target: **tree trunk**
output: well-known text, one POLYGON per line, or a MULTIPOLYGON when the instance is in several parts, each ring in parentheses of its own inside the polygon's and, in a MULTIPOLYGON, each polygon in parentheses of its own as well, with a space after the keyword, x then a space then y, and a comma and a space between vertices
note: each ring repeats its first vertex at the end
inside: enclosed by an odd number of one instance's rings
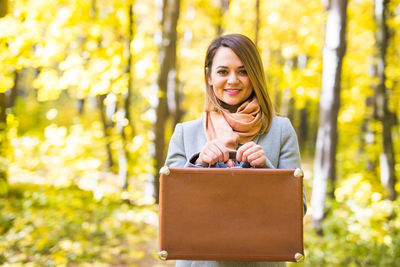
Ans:
POLYGON ((131 119, 131 115, 130 111, 132 95, 133 79, 133 70, 132 72, 133 56, 131 51, 131 47, 134 37, 134 21, 133 8, 134 2, 132 2, 129 6, 129 25, 128 54, 128 62, 126 70, 126 72, 129 78, 128 79, 128 84, 127 93, 125 98, 124 105, 126 113, 125 114, 125 118, 128 120, 130 129, 131 131, 131 135, 134 135, 133 126, 131 119))
POLYGON ((309 128, 308 122, 309 118, 309 114, 307 109, 308 103, 306 103, 305 107, 304 107, 300 110, 298 131, 299 135, 299 145, 302 150, 307 152, 307 155, 309 151, 308 148, 308 141, 309 137, 308 126, 309 128))
POLYGON ((380 163, 381 183, 386 190, 388 199, 392 200, 396 200, 395 181, 396 183, 395 170, 395 163, 391 130, 392 126, 392 121, 391 119, 392 115, 388 108, 388 93, 385 85, 386 77, 385 73, 386 63, 386 53, 389 42, 388 27, 386 23, 386 19, 388 12, 388 0, 375 0, 375 18, 377 25, 376 35, 377 61, 377 72, 378 84, 375 91, 376 101, 376 111, 378 119, 382 122, 382 151, 380 155, 380 163))
POLYGON ((8 0, 0 0, 0 18, 4 17, 7 14, 8 10, 8 0))
POLYGON ((12 88, 8 90, 4 93, 0 93, 0 196, 5 196, 8 192, 8 161, 7 152, 9 143, 8 137, 7 118, 7 114, 14 106, 17 95, 19 84, 20 77, 20 73, 16 70, 14 72, 14 84, 12 88))
POLYGON ((19 84, 20 73, 16 70, 14 72, 14 85, 11 89, 6 91, 5 95, 6 99, 6 108, 11 108, 14 106, 17 95, 19 84))
POLYGON ((8 191, 8 185, 7 168, 8 170, 7 163, 7 135, 6 108, 7 102, 5 93, 0 93, 0 196, 4 196, 7 195, 8 191))
POLYGON ((80 116, 83 115, 84 112, 85 98, 80 98, 82 99, 78 99, 76 100, 76 104, 78 112, 78 113, 80 116))
MULTIPOLYGON (((377 119, 376 108, 376 103, 375 96, 371 96, 366 98, 366 104, 367 110, 374 110, 370 114, 366 114, 363 120, 360 131, 361 132, 359 152, 358 153, 360 157, 365 157, 365 165, 367 171, 376 172, 377 160, 375 156, 370 154, 365 152, 367 152, 365 148, 370 147, 375 145, 377 141, 376 138, 377 134, 375 129, 373 129, 372 125, 372 121, 377 119)), ((371 76, 376 76, 376 65, 372 63, 371 68, 371 76)), ((376 92, 376 87, 374 84, 373 88, 376 92)), ((377 172, 375 176, 378 176, 377 172)))
MULTIPOLYGON (((295 111, 295 100, 292 95, 291 89, 289 88, 285 88, 282 93, 281 110, 282 114, 287 117, 289 118, 292 123, 295 123, 294 115, 295 111)), ((285 59, 284 72, 291 72, 297 69, 297 57, 293 57, 289 59, 285 59)))
POLYGON ((132 94, 133 78, 132 70, 133 56, 131 52, 131 45, 134 37, 134 33, 133 29, 134 25, 133 10, 133 6, 134 2, 129 4, 128 19, 129 17, 128 25, 129 29, 127 46, 128 52, 128 61, 125 73, 128 75, 128 87, 126 92, 122 94, 123 106, 122 111, 124 115, 122 120, 119 124, 119 131, 121 135, 122 139, 122 147, 120 148, 118 153, 119 155, 118 159, 119 163, 119 180, 121 181, 122 187, 125 191, 129 185, 128 177, 129 177, 130 156, 128 148, 129 141, 133 135, 133 127, 131 121, 131 115, 130 110, 132 94))
POLYGON ((174 129, 176 124, 181 121, 182 118, 184 114, 184 112, 181 107, 181 104, 183 96, 182 94, 180 85, 179 80, 177 76, 178 71, 177 70, 176 62, 174 59, 174 62, 171 62, 171 70, 168 76, 168 93, 167 91, 168 106, 169 112, 172 117, 172 128, 174 129))
POLYGON ((254 41, 257 48, 258 46, 259 33, 260 23, 260 0, 256 0, 256 11, 255 28, 255 37, 254 41))
POLYGON ((223 22, 223 18, 224 14, 228 11, 230 2, 229 0, 220 0, 220 16, 219 21, 217 25, 217 36, 218 36, 222 35, 224 31, 222 23, 223 22))
POLYGON ((330 193, 334 193, 334 182, 336 177, 335 162, 337 139, 337 120, 340 103, 340 87, 342 64, 346 46, 345 35, 346 18, 347 0, 331 0, 326 7, 329 13, 326 24, 325 41, 323 52, 323 63, 322 86, 320 104, 320 115, 316 146, 316 153, 314 163, 314 175, 312 196, 311 200, 312 216, 312 221, 313 225, 318 232, 322 233, 321 225, 324 215, 324 208, 328 182, 330 180, 330 193))
MULTIPOLYGON (((169 69, 167 80, 167 104, 169 112, 172 118, 172 128, 174 129, 176 124, 180 121, 183 115, 183 112, 180 104, 182 99, 182 95, 179 84, 178 74, 176 60, 176 41, 174 46, 173 44, 171 50, 171 55, 169 65, 170 71, 169 69)), ((174 38, 176 39, 176 35, 174 38)))
POLYGON ((160 62, 160 69, 157 82, 159 91, 159 102, 156 110, 155 137, 155 168, 157 173, 154 182, 154 194, 156 202, 158 204, 159 194, 159 176, 158 171, 163 166, 165 159, 165 125, 166 121, 169 116, 168 111, 167 97, 168 91, 168 81, 173 78, 175 81, 176 70, 172 67, 171 63, 175 62, 176 52, 177 31, 176 29, 179 16, 179 12, 180 0, 167 0, 169 1, 164 1, 162 27, 162 41, 159 54, 160 62))
MULTIPOLYGON (((101 95, 96 95, 97 105, 99 110, 100 116, 103 126, 103 132, 104 138, 106 142, 105 146, 107 155, 107 161, 106 170, 115 172, 115 162, 112 151, 111 142, 111 138, 113 123, 111 120, 112 116, 116 113, 116 104, 110 105, 105 105, 104 101, 110 94, 103 94, 101 95)), ((95 23, 98 18, 99 14, 97 6, 97 0, 92 0, 91 3, 90 13, 90 17, 93 21, 95 23)), ((101 37, 97 41, 97 47, 100 48, 101 46, 101 37)))
POLYGON ((312 117, 311 125, 310 130, 309 146, 310 154, 315 156, 316 146, 316 142, 318 133, 319 119, 319 108, 318 103, 314 103, 316 104, 313 104, 315 109, 314 114, 312 117))
POLYGON ((97 95, 97 102, 103 126, 103 131, 104 137, 106 141, 107 161, 107 166, 108 170, 111 170, 114 165, 113 162, 114 162, 112 153, 110 137, 110 126, 107 119, 104 103, 104 99, 106 98, 106 95, 97 95))

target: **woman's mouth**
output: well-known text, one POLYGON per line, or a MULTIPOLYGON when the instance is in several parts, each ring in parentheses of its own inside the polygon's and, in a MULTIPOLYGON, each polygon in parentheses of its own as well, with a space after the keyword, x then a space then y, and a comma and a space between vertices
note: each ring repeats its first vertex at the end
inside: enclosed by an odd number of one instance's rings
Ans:
POLYGON ((229 95, 235 95, 239 94, 241 90, 239 89, 232 88, 228 88, 223 90, 229 95))

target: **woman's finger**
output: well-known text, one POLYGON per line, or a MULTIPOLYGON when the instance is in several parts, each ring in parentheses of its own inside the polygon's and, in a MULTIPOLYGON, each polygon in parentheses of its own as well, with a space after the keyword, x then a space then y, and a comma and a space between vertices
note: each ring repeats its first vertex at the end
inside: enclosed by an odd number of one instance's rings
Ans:
POLYGON ((213 164, 213 161, 215 157, 215 155, 213 151, 209 149, 209 143, 207 143, 203 148, 199 156, 200 161, 203 163, 213 164))
MULTIPOLYGON (((252 162, 253 162, 259 158, 260 158, 266 155, 265 154, 261 146, 254 143, 250 146, 247 146, 247 148, 242 154, 242 161, 251 163, 252 162)), ((263 161, 262 159, 261 162, 263 161)))
POLYGON ((253 142, 249 142, 245 144, 238 149, 238 153, 239 151, 240 153, 238 161, 244 162, 248 162, 248 157, 250 153, 250 151, 254 150, 254 148, 258 146, 258 145, 253 142))
POLYGON ((239 162, 246 161, 246 158, 243 157, 243 153, 248 149, 253 146, 256 145, 254 142, 249 142, 244 144, 237 150, 236 159, 239 162))
POLYGON ((248 156, 248 161, 250 164, 256 161, 258 161, 258 159, 265 157, 265 155, 263 151, 257 151, 253 153, 248 156))
POLYGON ((251 166, 256 167, 264 167, 266 162, 266 156, 264 155, 260 157, 259 157, 254 160, 253 160, 250 162, 249 162, 251 166))
POLYGON ((227 162, 229 158, 229 152, 228 148, 223 145, 222 143, 218 142, 215 143, 215 144, 218 148, 221 153, 222 157, 220 161, 221 162, 227 162))
POLYGON ((211 151, 213 155, 213 160, 215 160, 215 162, 219 162, 219 161, 223 160, 223 156, 222 153, 216 145, 212 143, 209 143, 211 144, 207 147, 208 151, 211 151))
POLYGON ((213 143, 210 143, 209 149, 212 150, 215 156, 216 161, 219 162, 224 162, 224 152, 222 151, 223 149, 220 144, 216 142, 211 142, 213 143))
POLYGON ((244 150, 243 155, 246 159, 246 161, 249 161, 250 160, 250 156, 254 154, 260 153, 264 154, 263 150, 262 150, 261 146, 257 145, 250 147, 245 151, 244 150))
POLYGON ((226 162, 229 158, 229 152, 227 148, 220 142, 218 140, 214 140, 206 143, 201 152, 199 156, 200 161, 204 163, 213 164, 217 162, 226 162))

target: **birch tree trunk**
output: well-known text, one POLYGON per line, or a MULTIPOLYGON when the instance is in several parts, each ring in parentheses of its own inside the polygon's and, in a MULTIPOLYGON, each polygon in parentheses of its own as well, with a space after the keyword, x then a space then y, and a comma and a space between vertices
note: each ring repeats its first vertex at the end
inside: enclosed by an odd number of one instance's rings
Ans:
POLYGON ((156 176, 154 180, 154 194, 156 202, 158 204, 159 194, 159 176, 158 171, 163 166, 165 159, 165 125, 169 116, 167 98, 169 82, 167 81, 175 80, 176 70, 173 66, 176 56, 176 52, 177 30, 176 30, 179 14, 180 0, 166 0, 163 7, 162 32, 162 41, 159 52, 160 68, 158 79, 159 101, 156 111, 155 134, 155 162, 156 176))
POLYGON ((346 47, 345 35, 346 19, 347 0, 332 0, 325 3, 328 12, 328 16, 326 24, 325 41, 323 52, 323 61, 322 88, 320 102, 320 115, 316 146, 316 154, 314 164, 314 174, 312 196, 311 200, 312 216, 312 223, 316 230, 321 233, 321 225, 324 215, 324 208, 328 183, 328 179, 331 183, 330 191, 333 192, 336 173, 335 168, 335 162, 337 139, 337 120, 340 103, 340 87, 342 63, 346 47))
POLYGON ((395 201, 396 197, 395 185, 396 181, 395 172, 395 163, 391 130, 392 126, 392 121, 391 119, 392 115, 388 108, 388 91, 385 85, 386 77, 385 73, 386 65, 386 53, 389 42, 388 27, 386 23, 386 19, 388 12, 388 0, 375 0, 375 19, 377 24, 376 37, 377 59, 376 57, 377 66, 376 70, 377 72, 378 84, 376 87, 375 95, 376 99, 376 111, 378 119, 382 124, 382 151, 379 158, 380 164, 380 170, 381 182, 387 193, 387 198, 395 201))

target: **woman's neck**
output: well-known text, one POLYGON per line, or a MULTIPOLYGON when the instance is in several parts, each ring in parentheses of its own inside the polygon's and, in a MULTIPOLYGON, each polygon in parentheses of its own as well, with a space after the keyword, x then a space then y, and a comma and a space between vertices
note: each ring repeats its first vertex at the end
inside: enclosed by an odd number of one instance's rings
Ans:
POLYGON ((251 94, 247 99, 240 103, 236 105, 230 105, 218 99, 219 103, 221 106, 223 108, 227 110, 231 113, 235 113, 240 106, 245 102, 252 99, 253 98, 253 94, 251 94))
POLYGON ((238 108, 243 102, 236 105, 231 105, 224 103, 226 102, 220 101, 220 103, 221 107, 227 110, 231 113, 235 113, 236 112, 238 108))

